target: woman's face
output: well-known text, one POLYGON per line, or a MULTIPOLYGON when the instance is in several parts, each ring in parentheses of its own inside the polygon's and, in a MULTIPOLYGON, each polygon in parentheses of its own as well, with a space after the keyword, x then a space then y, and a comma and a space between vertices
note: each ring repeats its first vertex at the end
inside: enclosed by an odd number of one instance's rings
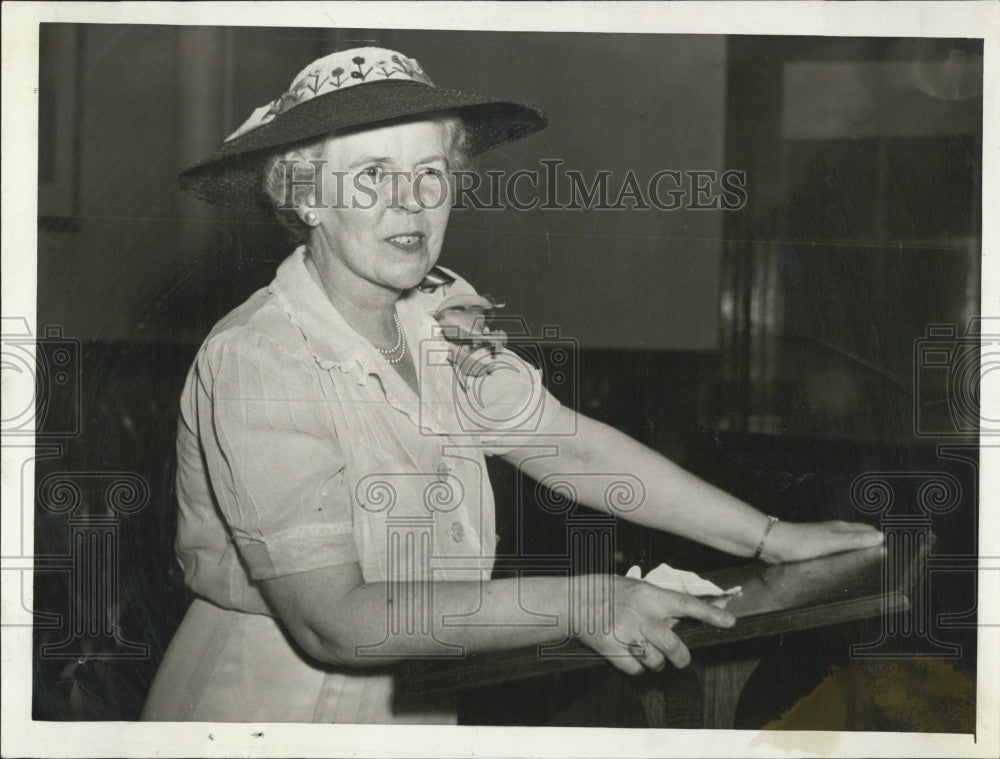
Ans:
POLYGON ((319 220, 309 242, 314 253, 325 257, 339 286, 372 285, 400 292, 418 285, 439 257, 451 206, 445 127, 435 121, 420 121, 384 127, 329 139, 327 146, 328 169, 324 170, 322 208, 315 209, 319 220))

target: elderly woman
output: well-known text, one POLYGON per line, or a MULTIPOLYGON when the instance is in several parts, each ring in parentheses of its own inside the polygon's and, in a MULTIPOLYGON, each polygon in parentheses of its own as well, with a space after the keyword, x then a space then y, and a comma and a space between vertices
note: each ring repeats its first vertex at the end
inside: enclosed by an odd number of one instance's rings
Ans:
POLYGON ((456 714, 449 703, 409 704, 395 692, 392 664, 405 657, 456 655, 578 639, 628 673, 688 664, 690 654, 671 628, 679 616, 730 627, 735 618, 703 600, 624 577, 594 575, 600 593, 572 593, 564 576, 489 580, 495 546, 493 497, 485 472, 484 455, 500 455, 537 481, 557 472, 584 505, 608 511, 603 485, 586 473, 624 473, 643 483, 645 499, 623 517, 733 553, 779 563, 876 544, 882 536, 868 526, 782 523, 710 486, 630 438, 559 404, 541 385, 540 374, 469 317, 486 305, 463 279, 436 267, 449 217, 453 173, 467 157, 545 127, 543 114, 530 106, 435 87, 415 61, 390 50, 363 48, 334 53, 306 67, 283 96, 256 111, 218 152, 181 175, 183 188, 209 202, 252 209, 265 199, 302 243, 280 266, 274 280, 217 324, 200 349, 183 391, 177 444, 180 517, 176 548, 188 584, 197 595, 161 664, 144 709, 144 719, 222 721, 451 722, 456 714))

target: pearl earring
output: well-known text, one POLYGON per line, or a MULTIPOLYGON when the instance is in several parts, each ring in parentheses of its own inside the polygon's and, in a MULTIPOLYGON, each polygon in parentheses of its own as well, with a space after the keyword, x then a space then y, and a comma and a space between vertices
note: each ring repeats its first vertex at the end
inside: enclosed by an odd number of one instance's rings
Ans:
POLYGON ((308 211, 305 215, 305 221, 308 225, 312 226, 316 226, 318 223, 318 215, 313 211, 308 211))

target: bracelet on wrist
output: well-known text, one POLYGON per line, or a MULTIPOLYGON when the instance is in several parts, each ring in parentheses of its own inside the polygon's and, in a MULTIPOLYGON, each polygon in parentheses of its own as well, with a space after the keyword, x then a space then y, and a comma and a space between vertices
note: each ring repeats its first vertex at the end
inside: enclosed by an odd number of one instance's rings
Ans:
POLYGON ((765 544, 769 534, 774 524, 780 520, 776 517, 772 516, 768 516, 768 522, 765 528, 761 539, 754 554, 753 559, 756 560, 761 557, 765 544))

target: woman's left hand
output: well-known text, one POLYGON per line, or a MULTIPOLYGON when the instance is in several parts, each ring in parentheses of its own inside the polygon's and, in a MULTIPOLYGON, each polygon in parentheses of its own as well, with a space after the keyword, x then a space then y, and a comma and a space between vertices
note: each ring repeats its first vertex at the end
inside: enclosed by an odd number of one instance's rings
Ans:
POLYGON ((840 521, 831 521, 815 523, 797 523, 780 521, 775 523, 767 537, 761 557, 769 563, 780 563, 810 559, 839 552, 875 547, 882 544, 884 539, 883 533, 875 528, 865 524, 840 521))

